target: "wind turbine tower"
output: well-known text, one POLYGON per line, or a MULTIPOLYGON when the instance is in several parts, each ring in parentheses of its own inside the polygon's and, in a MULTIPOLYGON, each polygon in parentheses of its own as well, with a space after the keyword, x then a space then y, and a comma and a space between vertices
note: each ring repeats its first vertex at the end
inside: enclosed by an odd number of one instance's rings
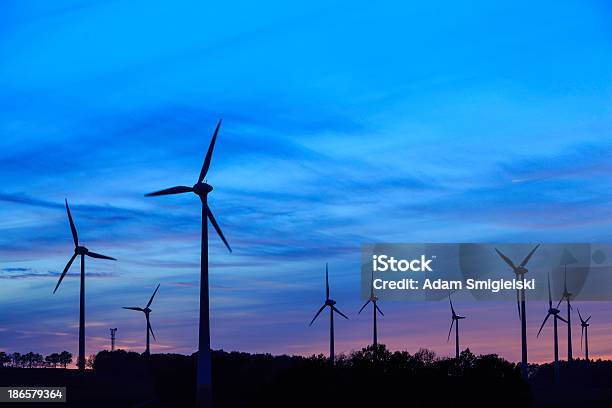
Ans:
POLYGON ((373 303, 373 346, 376 347, 378 343, 377 340, 377 312, 384 316, 384 314, 377 304, 378 298, 374 295, 373 278, 373 271, 372 276, 370 287, 370 296, 366 302, 361 308, 358 313, 359 315, 369 303, 373 303))
POLYGON ((590 320, 591 316, 589 316, 585 321, 582 317, 578 308, 578 312, 581 323, 581 346, 582 348, 583 338, 584 336, 585 352, 585 357, 586 361, 589 361, 588 340, 588 328, 590 324, 587 322, 590 320))
POLYGON ((74 243, 74 253, 66 265, 53 292, 56 292, 67 272, 77 256, 80 256, 80 281, 79 336, 79 354, 77 362, 78 368, 81 372, 84 372, 86 363, 85 352, 85 256, 101 259, 116 260, 115 258, 99 254, 88 250, 85 246, 79 245, 78 234, 66 199, 65 203, 68 219, 74 243))
POLYGON ((145 316, 146 320, 146 345, 145 354, 150 356, 150 339, 149 334, 151 334, 156 341, 156 339, 150 323, 150 314, 152 311, 150 307, 155 296, 161 284, 158 284, 150 299, 145 308, 135 307, 122 307, 125 309, 139 311, 143 312, 145 316))
POLYGON ((453 307, 452 301, 449 294, 449 301, 451 309, 452 315, 452 319, 447 339, 447 343, 450 339, 450 337, 454 324, 455 326, 455 339, 456 359, 459 359, 460 352, 459 341, 459 320, 465 319, 465 316, 461 316, 457 315, 453 307))
POLYGON ((546 316, 538 332, 537 336, 538 338, 546 322, 550 316, 553 316, 554 342, 554 369, 555 379, 558 379, 559 373, 559 364, 558 341, 558 327, 557 320, 560 320, 566 323, 569 323, 563 317, 559 316, 560 310, 554 307, 553 306, 550 285, 550 275, 548 275, 548 284, 549 308, 546 316))
POLYGON ((197 363, 197 407, 210 407, 212 403, 212 383, 210 337, 209 304, 208 263, 208 220, 210 222, 227 248, 231 252, 230 247, 214 217, 208 203, 208 195, 214 188, 206 182, 205 178, 209 169, 216 138, 221 124, 221 119, 217 125, 204 160, 197 182, 192 187, 184 186, 178 186, 147 194, 146 196, 170 195, 190 192, 195 194, 200 198, 202 208, 201 227, 201 261, 200 292, 199 339, 197 363))
MULTIPOLYGON (((517 291, 517 302, 519 313, 519 317, 521 320, 521 371, 523 378, 527 379, 528 369, 527 342, 526 313, 525 290, 523 289, 517 291)), ((521 280, 524 284, 525 279, 525 275, 528 271, 526 266, 532 256, 541 244, 537 244, 518 266, 515 265, 512 260, 499 251, 496 247, 495 250, 502 259, 511 267, 517 278, 521 280)))
POLYGON ((329 307, 330 311, 330 362, 333 366, 335 360, 334 349, 334 313, 337 313, 343 317, 348 320, 348 317, 338 310, 335 305, 336 301, 330 298, 330 294, 328 274, 328 266, 326 263, 326 298, 324 303, 310 322, 310 327, 322 311, 327 307, 329 307))
POLYGON ((561 263, 564 267, 564 290, 562 296, 557 305, 557 309, 565 298, 567 305, 567 333, 568 361, 573 361, 572 342, 571 312, 572 308, 570 301, 570 298, 574 295, 568 291, 567 282, 567 265, 569 264, 578 263, 577 259, 565 248, 562 255, 561 263))

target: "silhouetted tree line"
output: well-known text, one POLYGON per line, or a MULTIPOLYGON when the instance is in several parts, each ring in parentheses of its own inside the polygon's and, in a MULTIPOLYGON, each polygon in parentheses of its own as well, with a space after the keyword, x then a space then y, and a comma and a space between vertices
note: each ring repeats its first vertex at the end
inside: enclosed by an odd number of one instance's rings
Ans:
MULTIPOLYGON (((390 352, 383 344, 336 357, 336 364, 332 367, 325 356, 318 355, 307 357, 213 351, 213 394, 216 407, 235 407, 258 406, 274 407, 317 406, 360 406, 403 403, 399 406, 438 406, 445 403, 451 406, 491 406, 491 401, 497 401, 499 406, 510 404, 527 404, 530 399, 529 386, 521 379, 519 367, 495 355, 476 356, 468 350, 463 351, 458 360, 438 357, 432 351, 423 349, 414 354, 406 352, 390 352)), ((148 356, 119 350, 114 352, 103 351, 97 354, 93 364, 94 372, 120 378, 145 378, 152 383, 160 406, 188 406, 194 403, 196 364, 196 355, 155 354, 148 356)))
POLYGON ((16 352, 9 354, 5 352, 0 352, 0 367, 27 368, 54 368, 59 367, 66 368, 73 360, 72 354, 66 351, 62 351, 61 353, 53 353, 44 357, 38 353, 30 352, 23 354, 16 352))
MULTIPOLYGON (((324 355, 314 355, 309 357, 213 351, 213 397, 217 408, 264 406, 268 408, 345 406, 353 408, 370 406, 451 407, 576 407, 587 401, 589 407, 612 407, 612 362, 575 360, 571 363, 561 362, 560 382, 554 384, 552 364, 531 365, 529 384, 521 379, 519 366, 494 355, 474 355, 468 348, 461 353, 459 359, 440 357, 430 350, 422 349, 413 354, 403 351, 390 352, 383 344, 338 356, 333 367, 324 355)), ((87 360, 94 370, 88 370, 85 385, 77 370, 0 370, 0 383, 19 378, 20 384, 69 386, 74 406, 103 407, 131 407, 148 400, 151 407, 194 406, 197 355, 159 354, 148 355, 118 350, 113 352, 103 351, 87 360)), ((17 360, 16 367, 34 367, 41 362, 37 356, 17 360)), ((2 361, 13 366, 13 355, 1 354, 2 361)), ((46 366, 57 364, 52 357, 46 366)))

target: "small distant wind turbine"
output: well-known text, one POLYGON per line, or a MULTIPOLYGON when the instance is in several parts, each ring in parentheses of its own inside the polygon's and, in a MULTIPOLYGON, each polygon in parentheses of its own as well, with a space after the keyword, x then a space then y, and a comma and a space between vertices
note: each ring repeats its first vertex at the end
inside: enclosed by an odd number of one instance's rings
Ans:
POLYGON ((196 184, 191 187, 185 186, 178 186, 147 194, 146 196, 170 195, 190 192, 194 193, 200 198, 202 206, 202 213, 201 262, 200 295, 199 338, 197 369, 197 407, 209 407, 212 403, 212 382, 210 336, 208 279, 208 220, 209 220, 226 247, 231 253, 231 248, 226 240, 207 203, 207 195, 214 189, 205 180, 210 164, 217 135, 221 124, 220 119, 215 130, 196 184))
MULTIPOLYGON (((517 290, 517 304, 521 321, 521 349, 522 353, 521 366, 521 370, 523 378, 527 378, 528 368, 527 345, 526 313, 525 291, 525 289, 517 290)), ((525 278, 524 276, 528 271, 526 266, 532 256, 541 244, 537 244, 518 266, 515 266, 512 260, 499 251, 496 247, 495 250, 498 254, 513 270, 517 278, 524 282, 525 278)))
POLYGON ((330 307, 330 362, 333 366, 334 362, 334 311, 343 317, 348 320, 348 317, 338 310, 335 305, 336 301, 330 298, 330 293, 328 275, 328 264, 326 264, 326 299, 323 305, 318 311, 310 323, 310 327, 319 315, 326 307, 330 307))
POLYGON ((459 324, 459 320, 464 319, 465 319, 465 316, 461 316, 457 315, 453 307, 452 301, 450 296, 449 294, 449 299, 452 315, 452 319, 448 335, 447 342, 449 341, 453 326, 454 323, 455 325, 455 338, 456 346, 455 344, 456 354, 456 359, 460 358, 459 357, 459 327, 458 329, 459 324))
POLYGON ((122 307, 125 309, 140 311, 145 314, 147 326, 146 331, 146 347, 145 354, 150 356, 150 341, 149 332, 153 337, 156 342, 156 339, 150 323, 150 315, 151 311, 150 306, 161 284, 158 284, 150 299, 145 308, 135 307, 122 307))
POLYGON ((585 350, 585 357, 586 361, 589 361, 588 346, 588 328, 590 324, 587 322, 590 320, 591 316, 590 316, 585 320, 584 321, 580 313, 579 309, 578 308, 578 312, 581 323, 581 349, 582 347, 583 338, 584 336, 585 350))
POLYGON ((90 251, 84 246, 79 245, 77 230, 73 221, 69 207, 66 198, 65 204, 71 231, 75 247, 74 249, 74 253, 66 265, 53 292, 55 293, 70 267, 78 255, 80 255, 80 298, 79 329, 79 354, 77 363, 79 371, 84 371, 86 359, 85 358, 85 256, 101 259, 116 260, 115 258, 103 255, 90 251))
POLYGON ((377 306, 378 297, 376 297, 374 293, 373 280, 373 271, 372 273, 372 280, 370 286, 371 291, 369 299, 366 302, 361 308, 358 313, 359 315, 363 311, 366 306, 371 302, 373 305, 373 344, 376 348, 377 344, 377 312, 384 316, 384 314, 381 309, 377 306))
POLYGON ((557 305, 557 309, 563 301, 565 299, 567 303, 567 318, 568 340, 567 344, 568 350, 568 361, 573 361, 572 340, 571 315, 572 305, 571 307, 570 299, 573 294, 568 291, 567 284, 567 264, 570 264, 578 262, 576 258, 565 248, 562 255, 561 263, 564 267, 564 290, 562 296, 557 305))
POLYGON ((546 316, 538 332, 537 336, 538 338, 546 322, 550 316, 553 316, 554 340, 554 366, 555 378, 558 378, 559 363, 558 362, 559 358, 558 351, 558 327, 557 320, 560 320, 568 324, 567 320, 560 316, 559 317, 560 310, 554 307, 553 306, 550 285, 550 273, 548 276, 548 284, 549 308, 546 316))

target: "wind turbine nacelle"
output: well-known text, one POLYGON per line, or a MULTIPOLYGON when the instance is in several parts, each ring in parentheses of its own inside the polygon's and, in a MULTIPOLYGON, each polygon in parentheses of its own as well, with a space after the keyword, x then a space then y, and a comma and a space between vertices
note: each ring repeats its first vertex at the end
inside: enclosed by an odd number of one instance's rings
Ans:
POLYGON ((555 308, 551 308, 550 310, 549 308, 549 313, 552 314, 556 315, 560 313, 560 310, 555 308))
POLYGON ((148 308, 146 308, 142 311, 146 314, 148 314, 152 312, 152 311, 151 309, 147 307, 148 308))
POLYGON ((336 303, 336 301, 332 299, 327 299, 325 303, 326 305, 331 306, 335 305, 336 303))
POLYGON ((193 190, 195 194, 201 195, 205 195, 209 193, 213 190, 213 187, 208 184, 204 182, 200 182, 202 183, 197 183, 193 186, 193 190))
POLYGON ((520 266, 515 269, 515 273, 518 275, 523 275, 527 273, 528 272, 527 268, 520 266))
POLYGON ((378 300, 378 297, 376 296, 371 296, 370 299, 370 301, 375 302, 379 301, 378 300))
POLYGON ((89 252, 87 248, 83 246, 76 246, 74 252, 78 255, 85 255, 89 252))

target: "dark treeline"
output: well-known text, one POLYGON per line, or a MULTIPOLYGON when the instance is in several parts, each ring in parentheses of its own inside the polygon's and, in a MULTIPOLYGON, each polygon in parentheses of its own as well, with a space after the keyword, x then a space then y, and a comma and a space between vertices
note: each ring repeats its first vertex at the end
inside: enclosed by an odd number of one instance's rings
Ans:
MULTIPOLYGON (((238 407, 259 406, 276 407, 299 406, 352 406, 357 407, 410 401, 410 406, 439 406, 443 404, 450 406, 489 406, 503 394, 503 403, 528 405, 530 398, 529 387, 522 381, 518 367, 495 355, 476 356, 466 349, 458 360, 437 357, 432 351, 422 349, 415 354, 388 351, 383 344, 337 357, 335 367, 330 366, 328 359, 322 355, 308 357, 242 353, 217 351, 213 352, 213 394, 216 407, 238 407)), ((94 371, 114 376, 125 376, 131 378, 145 378, 153 384, 159 406, 191 406, 195 392, 195 356, 156 354, 149 357, 135 353, 117 352, 99 352, 94 362, 94 371)))
MULTIPOLYGON (((0 367, 27 368, 44 368, 42 367, 55 368, 60 367, 65 368, 72 363, 73 358, 72 354, 66 351, 62 351, 61 353, 52 353, 46 356, 44 356, 38 353, 30 352, 23 354, 16 352, 8 354, 5 352, 0 352, 0 367)), ((93 364, 93 355, 91 361, 93 364)))
MULTIPOLYGON (((257 406, 276 407, 348 406, 355 407, 386 406, 437 407, 484 407, 497 406, 546 407, 573 406, 588 401, 588 407, 612 407, 612 362, 575 360, 571 363, 561 362, 559 383, 554 383, 552 364, 530 365, 530 378, 527 383, 520 377, 520 367, 495 355, 475 355, 468 349, 462 352, 459 359, 440 357, 425 348, 415 353, 388 351, 383 344, 338 356, 334 367, 323 355, 307 357, 213 351, 213 394, 216 407, 224 408, 257 406)), ((103 351, 90 360, 91 370, 87 370, 84 384, 77 370, 0 370, 0 384, 3 377, 28 385, 67 385, 74 406, 132 406, 147 401, 147 407, 194 406, 196 355, 160 354, 148 355, 118 350, 113 352, 103 351)), ((29 367, 20 363, 17 367, 29 367)))

